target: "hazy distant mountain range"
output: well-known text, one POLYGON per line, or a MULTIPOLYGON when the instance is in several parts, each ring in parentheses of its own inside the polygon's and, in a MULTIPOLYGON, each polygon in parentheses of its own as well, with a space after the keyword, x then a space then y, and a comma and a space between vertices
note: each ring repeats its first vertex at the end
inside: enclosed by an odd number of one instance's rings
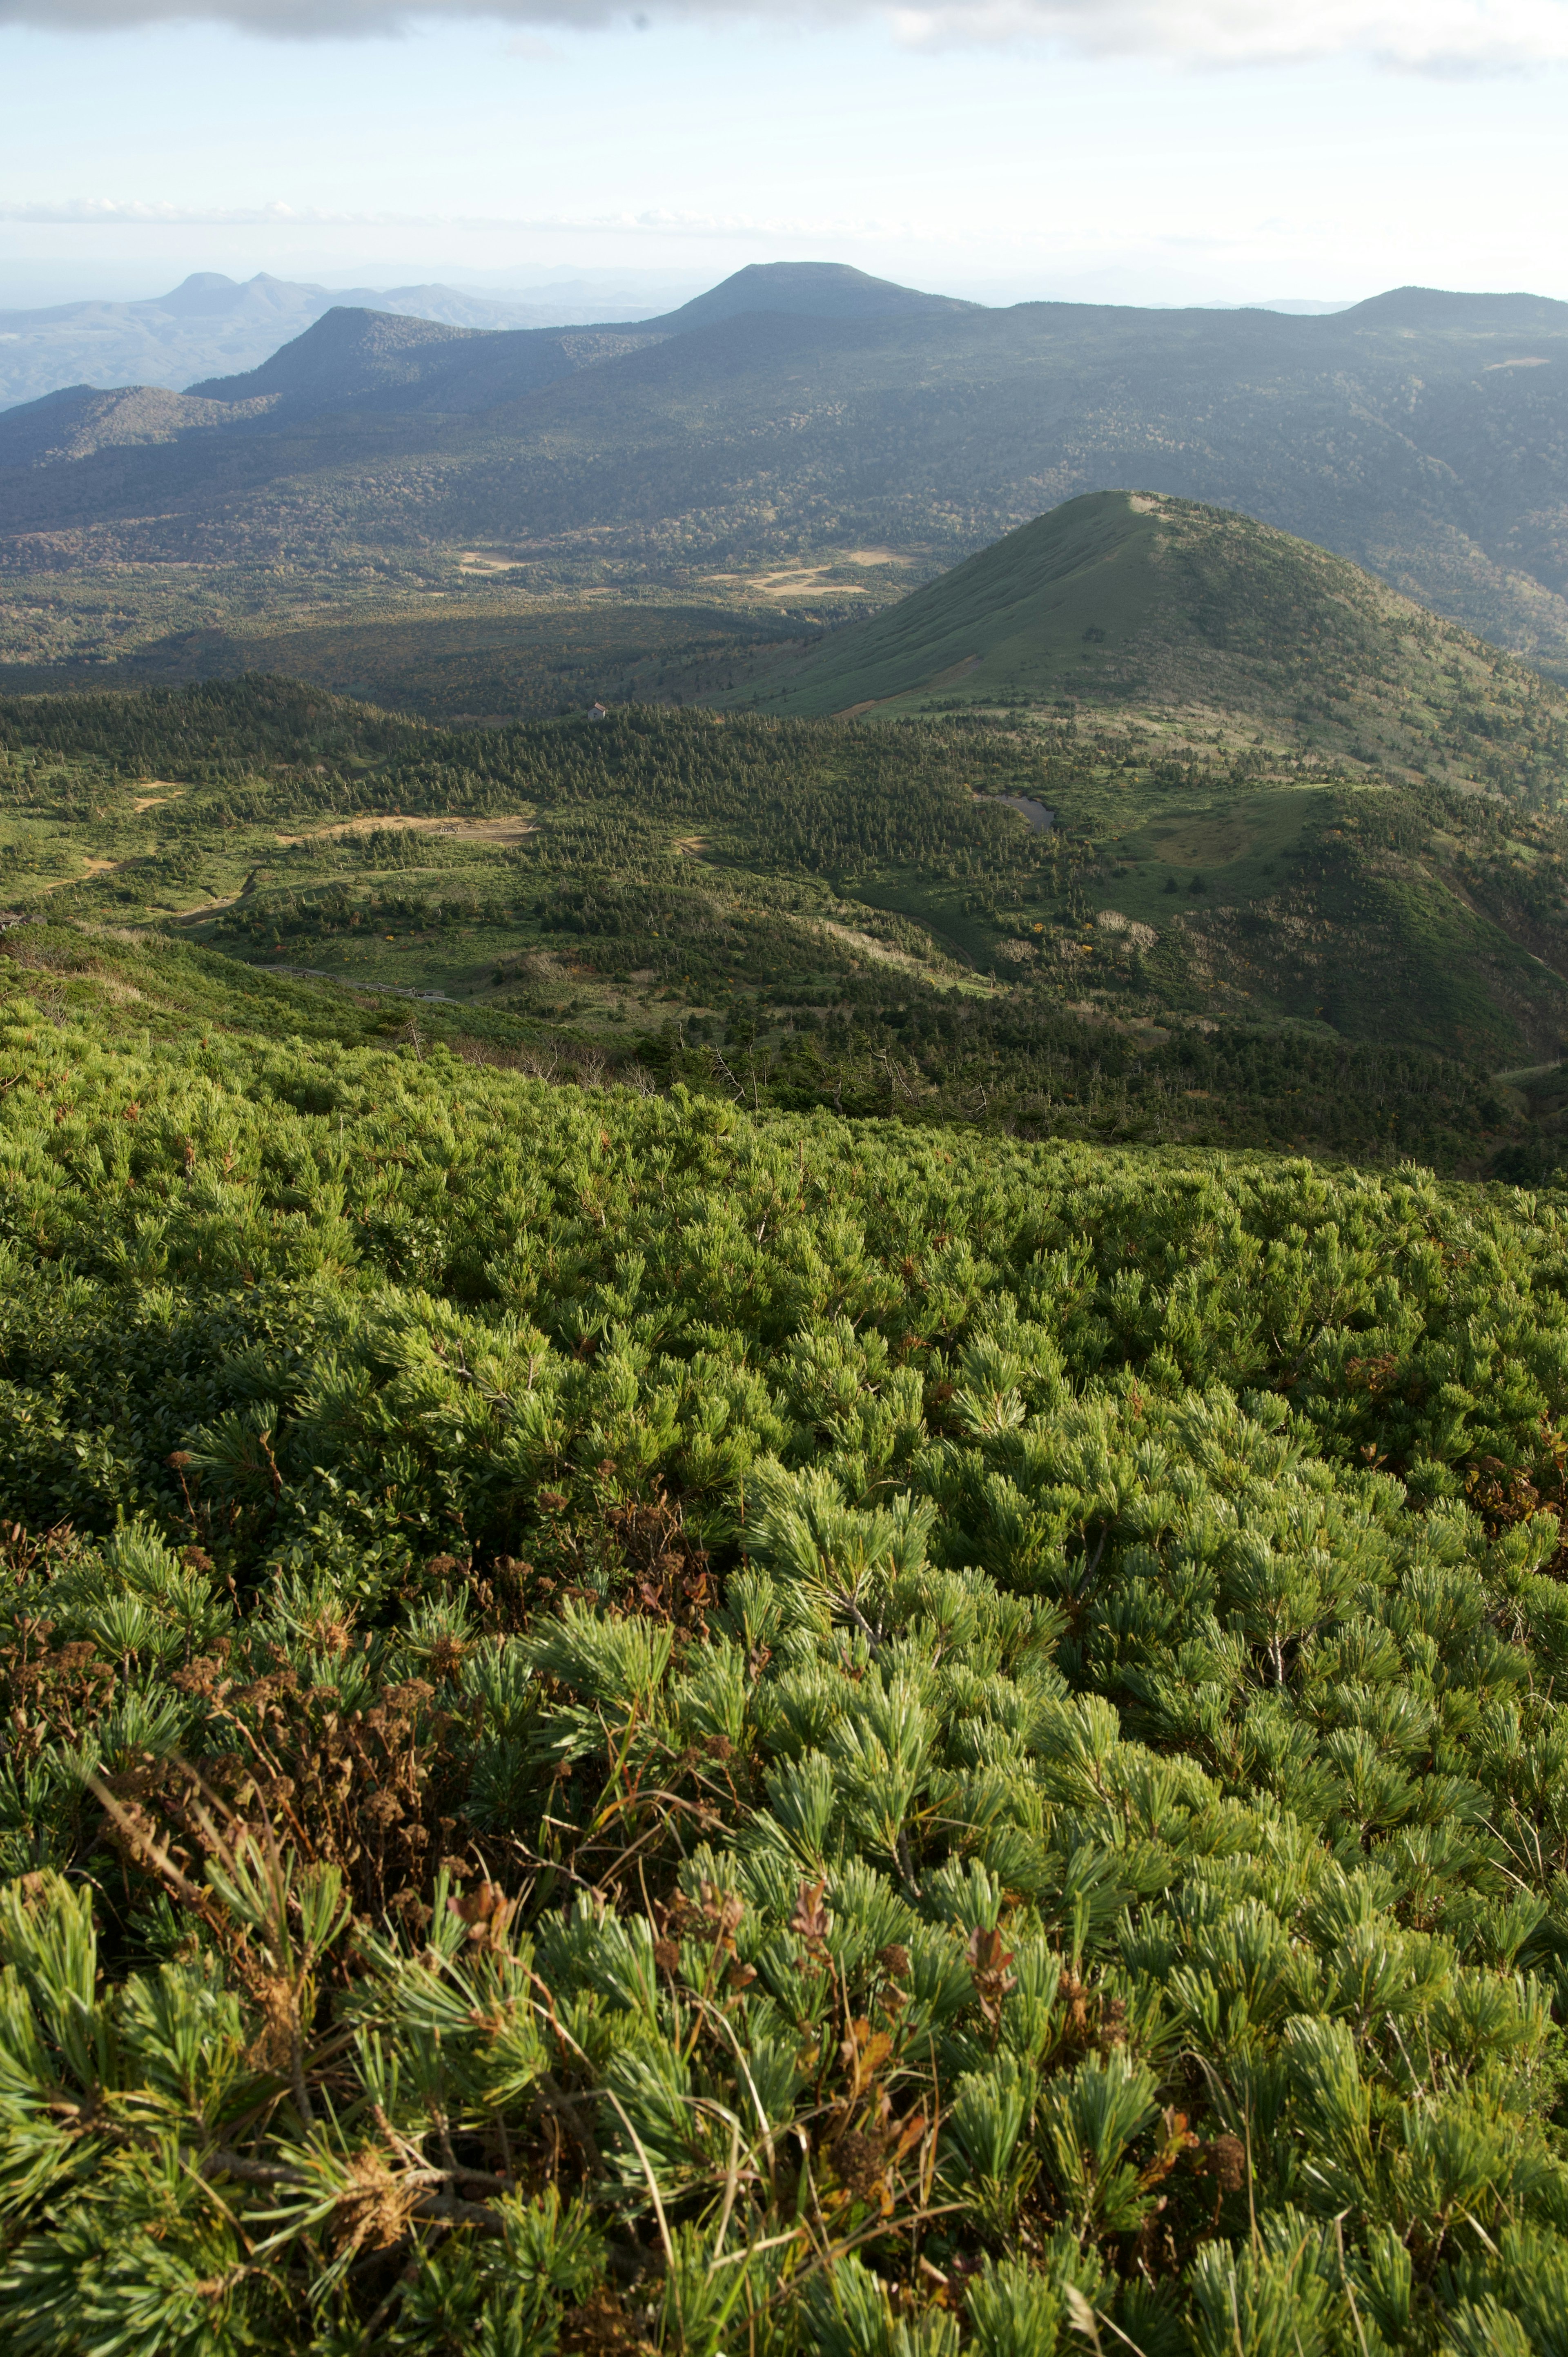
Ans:
POLYGON ((138 301, 77 301, 44 307, 0 309, 0 411, 81 381, 100 386, 140 384, 177 389, 203 376, 252 369, 334 307, 362 307, 472 328, 491 329, 562 326, 607 315, 633 317, 659 308, 635 288, 571 281, 489 297, 440 284, 339 290, 282 280, 263 273, 242 284, 218 273, 199 273, 163 296, 138 301))
POLYGON ((1568 667, 1568 305, 1524 295, 1469 296, 1405 288, 1326 316, 1039 303, 999 310, 903 288, 830 264, 754 265, 672 313, 609 326, 497 329, 337 306, 257 368, 171 390, 70 388, 0 415, 0 565, 25 571, 94 561, 241 562, 328 571, 372 562, 437 570, 465 547, 667 580, 835 551, 902 551, 929 575, 1063 499, 1119 483, 1237 508, 1359 562, 1405 593, 1548 666, 1568 667))

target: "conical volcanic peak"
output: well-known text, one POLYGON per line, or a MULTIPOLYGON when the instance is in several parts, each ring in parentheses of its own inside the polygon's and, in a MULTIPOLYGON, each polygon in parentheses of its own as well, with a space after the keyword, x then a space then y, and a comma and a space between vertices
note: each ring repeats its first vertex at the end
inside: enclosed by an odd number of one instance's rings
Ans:
POLYGON ((923 292, 837 264, 802 262, 749 264, 656 323, 676 332, 754 312, 775 312, 811 317, 866 320, 921 313, 976 313, 982 307, 963 300, 923 292))

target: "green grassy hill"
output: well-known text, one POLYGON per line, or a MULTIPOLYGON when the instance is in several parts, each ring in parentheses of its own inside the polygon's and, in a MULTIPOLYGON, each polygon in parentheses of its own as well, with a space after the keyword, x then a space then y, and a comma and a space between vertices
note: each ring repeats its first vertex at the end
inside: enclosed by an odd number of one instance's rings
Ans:
POLYGON ((1186 635, 1176 616, 1176 584, 1164 579, 1158 560, 1172 540, 1164 514, 1183 505, 1117 490, 1073 499, 1005 537, 873 619, 845 628, 800 665, 797 679, 781 681, 769 694, 768 708, 828 716, 886 705, 908 712, 939 693, 947 702, 987 704, 1015 694, 1041 703, 1073 692, 1094 700, 1146 682, 1133 651, 1154 631, 1164 651, 1186 635))
POLYGON ((1230 511, 1133 491, 1110 490, 1070 500, 1036 519, 876 616, 842 628, 754 694, 757 709, 792 713, 908 716, 935 709, 1088 705, 1165 714, 1189 732, 1269 742, 1455 779, 1473 778, 1501 738, 1541 756, 1557 796, 1568 789, 1568 696, 1487 643, 1444 622, 1341 557, 1230 511))

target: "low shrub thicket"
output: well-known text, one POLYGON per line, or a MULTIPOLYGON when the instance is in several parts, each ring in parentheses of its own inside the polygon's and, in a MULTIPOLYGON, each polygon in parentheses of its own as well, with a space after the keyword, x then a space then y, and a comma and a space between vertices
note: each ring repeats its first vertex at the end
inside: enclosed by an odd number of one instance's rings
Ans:
POLYGON ((1557 1537, 1568 1405, 1568 1238, 1558 1202, 1258 1158, 1095 1152, 532 1084, 446 1057, 236 1039, 114 1050, 92 1033, 20 1019, 0 1033, 0 1466, 5 1752, 0 1770, 0 2319, 18 2351, 671 2350, 898 2357, 1111 2349, 1255 2357, 1556 2349, 1568 2309, 1568 1606, 1557 1537))

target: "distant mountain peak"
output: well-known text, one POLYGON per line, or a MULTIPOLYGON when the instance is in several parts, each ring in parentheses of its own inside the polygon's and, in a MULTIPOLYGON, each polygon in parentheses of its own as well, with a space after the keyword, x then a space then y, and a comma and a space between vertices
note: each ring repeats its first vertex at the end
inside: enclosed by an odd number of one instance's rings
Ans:
POLYGON ((1412 285, 1385 291, 1334 315, 1338 325, 1383 324, 1425 328, 1495 326, 1500 328, 1568 324, 1568 303, 1524 292, 1471 293, 1412 285))
POLYGON ((983 307, 916 290, 835 263, 798 262, 750 264, 660 319, 658 324, 674 332, 757 312, 772 312, 823 318, 865 319, 919 311, 974 311, 983 307))
POLYGON ((223 402, 242 402, 274 393, 285 400, 308 393, 317 404, 324 395, 349 400, 372 385, 398 377, 408 359, 436 345, 455 344, 482 338, 486 331, 450 326, 413 317, 336 305, 257 368, 235 376, 205 380, 186 389, 195 396, 223 402))

